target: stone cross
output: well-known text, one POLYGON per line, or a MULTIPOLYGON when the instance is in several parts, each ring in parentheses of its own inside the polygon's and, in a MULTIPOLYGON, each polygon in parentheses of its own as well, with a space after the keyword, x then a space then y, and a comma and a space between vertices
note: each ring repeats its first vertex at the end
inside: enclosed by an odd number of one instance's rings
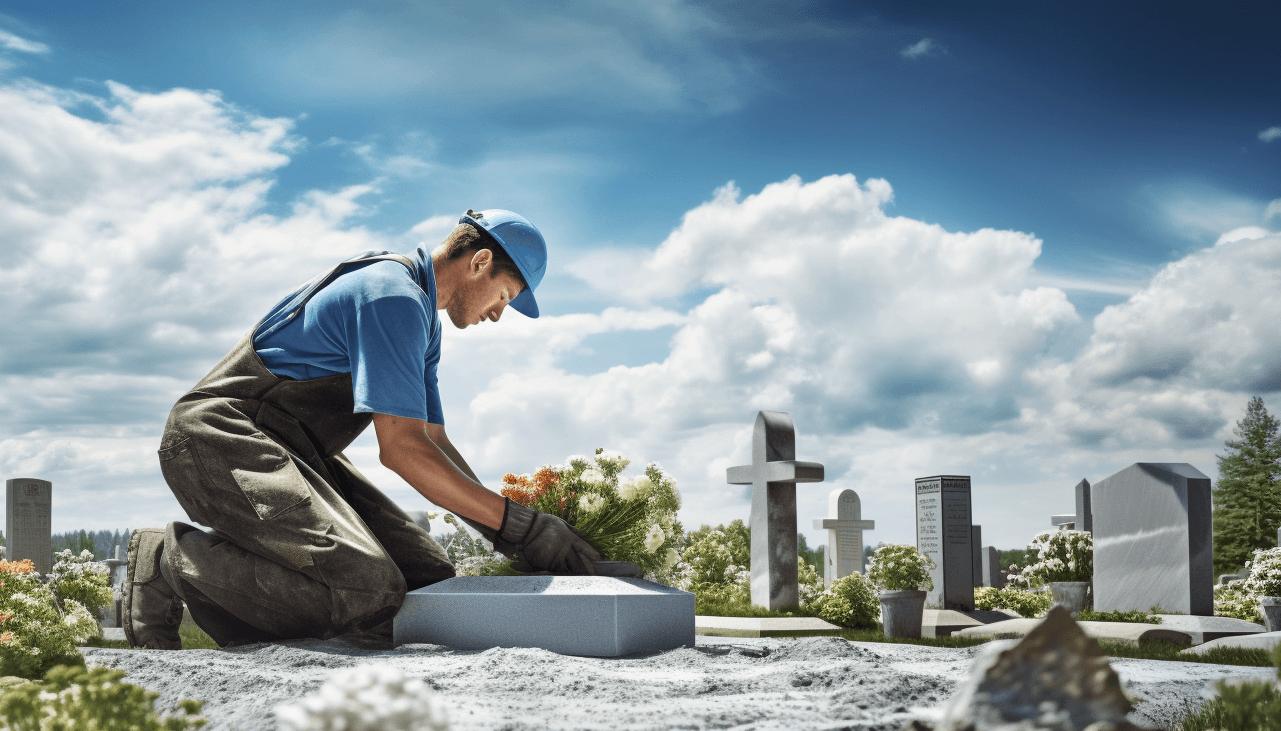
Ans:
POLYGON ((875 529, 875 521, 862 520, 860 499, 855 491, 848 489, 836 489, 829 494, 829 514, 833 518, 813 520, 814 529, 826 529, 828 533, 828 543, 826 551, 825 584, 830 587, 833 582, 852 573, 862 573, 864 569, 863 531, 875 529))
POLYGON ((30 559, 38 573, 48 574, 52 568, 51 521, 51 482, 34 478, 15 478, 6 481, 6 528, 7 558, 11 561, 30 559))
POLYGON ((795 461, 795 427, 787 412, 759 411, 753 433, 752 464, 727 468, 728 484, 752 484, 752 505, 750 517, 751 541, 751 604, 772 610, 799 607, 797 524, 795 482, 823 482, 824 470, 823 464, 795 461))

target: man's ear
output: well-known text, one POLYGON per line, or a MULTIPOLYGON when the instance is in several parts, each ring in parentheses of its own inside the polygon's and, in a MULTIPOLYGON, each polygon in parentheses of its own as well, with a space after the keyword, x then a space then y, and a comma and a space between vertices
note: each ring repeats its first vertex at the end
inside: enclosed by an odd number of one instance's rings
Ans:
POLYGON ((488 249, 479 249, 473 256, 470 263, 470 273, 477 274, 483 272, 492 264, 493 258, 492 252, 488 249))

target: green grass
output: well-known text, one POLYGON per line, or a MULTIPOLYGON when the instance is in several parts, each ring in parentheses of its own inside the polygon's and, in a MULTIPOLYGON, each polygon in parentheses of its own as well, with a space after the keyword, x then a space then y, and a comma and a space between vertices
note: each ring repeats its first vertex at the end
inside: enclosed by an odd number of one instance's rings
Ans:
POLYGON ((713 598, 707 598, 696 595, 696 614, 700 616, 712 616, 766 618, 808 617, 817 615, 815 613, 798 608, 790 611, 771 610, 741 602, 717 601, 713 598))
POLYGON ((1098 612, 1091 607, 1087 607, 1076 615, 1077 622, 1084 621, 1117 622, 1128 623, 1141 623, 1162 624, 1162 619, 1154 612, 1145 612, 1140 610, 1128 611, 1114 611, 1098 612))
MULTIPOLYGON (((218 649, 218 645, 213 641, 211 637, 197 626, 188 613, 184 612, 184 617, 179 629, 183 650, 200 649, 218 649)), ((99 637, 94 637, 85 642, 83 646, 116 649, 131 649, 127 641, 121 640, 110 640, 99 637)))
POLYGON ((1269 667, 1273 665, 1269 652, 1261 649, 1224 647, 1214 648, 1203 654, 1179 654, 1184 647, 1161 641, 1145 641, 1136 646, 1126 643, 1102 641, 1100 645, 1106 654, 1115 658, 1142 659, 1258 667, 1269 667))

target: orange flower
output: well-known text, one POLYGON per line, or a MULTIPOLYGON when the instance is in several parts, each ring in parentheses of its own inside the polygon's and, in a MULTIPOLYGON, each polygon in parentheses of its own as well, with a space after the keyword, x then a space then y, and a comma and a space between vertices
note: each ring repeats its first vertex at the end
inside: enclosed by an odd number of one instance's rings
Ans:
POLYGON ((12 617, 12 614, 0 614, 0 623, 2 623, 6 621, 12 617))
POLYGON ((34 571, 34 563, 29 559, 24 559, 12 562, 8 561, 0 560, 0 572, 12 574, 26 574, 34 571))
POLYGON ((0 635, 0 643, 8 642, 12 640, 12 633, 7 631, 0 635))
POLYGON ((534 474, 532 480, 527 477, 508 473, 504 475, 502 480, 508 487, 501 489, 501 494, 523 505, 532 505, 560 482, 560 476, 556 471, 549 468, 543 468, 534 474))

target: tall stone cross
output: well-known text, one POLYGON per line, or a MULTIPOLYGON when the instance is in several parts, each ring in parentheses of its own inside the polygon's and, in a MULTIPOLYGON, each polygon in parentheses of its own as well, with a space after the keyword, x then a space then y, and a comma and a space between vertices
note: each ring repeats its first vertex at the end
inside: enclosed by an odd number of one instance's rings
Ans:
POLYGON ((860 499, 855 491, 848 489, 836 489, 829 494, 829 513, 833 518, 813 520, 814 529, 827 529, 829 538, 826 552, 825 583, 828 587, 838 579, 853 573, 862 573, 864 564, 863 531, 875 528, 875 521, 862 520, 860 499))
POLYGON ((795 482, 823 482, 825 469, 822 464, 796 461, 794 424, 786 412, 759 411, 753 433, 752 464, 727 468, 728 484, 752 484, 752 505, 750 517, 751 541, 751 604, 772 610, 799 607, 797 526, 795 482))

